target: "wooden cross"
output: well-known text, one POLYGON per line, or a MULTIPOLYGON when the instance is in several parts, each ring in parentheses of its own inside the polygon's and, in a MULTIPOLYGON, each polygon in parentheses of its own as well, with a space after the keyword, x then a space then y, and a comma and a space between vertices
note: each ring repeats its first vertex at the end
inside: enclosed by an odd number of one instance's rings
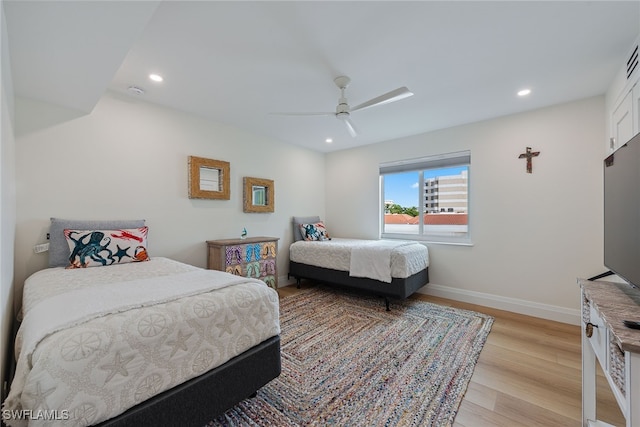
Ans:
POLYGON ((540 152, 533 152, 531 151, 531 147, 526 147, 526 152, 519 155, 519 158, 525 158, 527 159, 526 168, 526 172, 528 173, 532 173, 532 158, 535 157, 539 156, 540 152))

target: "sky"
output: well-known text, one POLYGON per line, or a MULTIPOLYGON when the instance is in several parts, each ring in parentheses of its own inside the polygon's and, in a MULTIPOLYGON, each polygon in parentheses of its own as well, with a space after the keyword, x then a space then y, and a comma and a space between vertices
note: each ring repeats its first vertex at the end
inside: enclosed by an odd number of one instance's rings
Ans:
MULTIPOLYGON (((418 206, 418 172, 405 172, 385 175, 384 180, 385 189, 384 190, 384 200, 393 200, 394 203, 406 207, 418 206)), ((466 169, 466 166, 455 167, 427 170, 424 171, 424 179, 440 176, 456 175, 460 174, 462 170, 466 169)))

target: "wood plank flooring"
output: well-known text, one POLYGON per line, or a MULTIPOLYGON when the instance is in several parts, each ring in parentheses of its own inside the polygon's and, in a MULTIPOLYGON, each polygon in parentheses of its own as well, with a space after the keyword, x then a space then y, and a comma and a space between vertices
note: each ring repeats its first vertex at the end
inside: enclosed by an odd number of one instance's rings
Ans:
MULTIPOLYGON (((493 316, 495 320, 454 423, 454 427, 502 427, 532 426, 549 427, 564 426, 581 427, 581 332, 579 327, 476 305, 419 294, 411 297, 443 305, 477 311, 493 316)), ((598 418, 615 426, 625 426, 624 419, 601 371, 598 376, 597 405, 598 418)), ((294 285, 278 289, 280 296, 285 297, 299 292, 294 285)), ((302 288, 314 285, 303 283, 302 288)))

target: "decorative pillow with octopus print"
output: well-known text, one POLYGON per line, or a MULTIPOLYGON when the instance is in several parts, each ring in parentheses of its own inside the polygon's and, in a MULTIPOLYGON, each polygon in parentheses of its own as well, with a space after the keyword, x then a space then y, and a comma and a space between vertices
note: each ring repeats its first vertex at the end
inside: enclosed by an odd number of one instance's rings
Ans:
POLYGON ((64 234, 71 252, 67 269, 101 266, 106 266, 125 263, 146 261, 150 259, 147 252, 147 241, 148 227, 144 226, 139 228, 106 230, 81 230, 65 229, 64 234))

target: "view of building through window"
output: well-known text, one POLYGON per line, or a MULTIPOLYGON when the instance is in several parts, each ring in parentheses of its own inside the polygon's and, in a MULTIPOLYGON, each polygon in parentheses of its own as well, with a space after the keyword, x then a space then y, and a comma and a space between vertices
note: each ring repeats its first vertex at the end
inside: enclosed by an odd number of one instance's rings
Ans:
POLYGON ((447 236, 452 237, 466 237, 468 233, 468 213, 469 165, 406 171, 394 173, 381 173, 382 186, 384 205, 384 214, 383 237, 395 237, 392 235, 415 235, 432 236, 436 238, 447 236))

